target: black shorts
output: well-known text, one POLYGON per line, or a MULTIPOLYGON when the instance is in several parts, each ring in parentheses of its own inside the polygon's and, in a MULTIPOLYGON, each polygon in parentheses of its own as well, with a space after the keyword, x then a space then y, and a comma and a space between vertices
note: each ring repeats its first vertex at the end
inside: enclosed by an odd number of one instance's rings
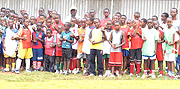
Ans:
POLYGON ((72 57, 77 57, 77 50, 76 49, 72 49, 72 57))
POLYGON ((70 48, 62 48, 63 59, 64 58, 68 58, 68 59, 72 58, 72 49, 70 48))
POLYGON ((137 61, 141 61, 142 59, 142 55, 141 48, 137 49, 130 49, 130 61, 134 61, 136 58, 137 61))

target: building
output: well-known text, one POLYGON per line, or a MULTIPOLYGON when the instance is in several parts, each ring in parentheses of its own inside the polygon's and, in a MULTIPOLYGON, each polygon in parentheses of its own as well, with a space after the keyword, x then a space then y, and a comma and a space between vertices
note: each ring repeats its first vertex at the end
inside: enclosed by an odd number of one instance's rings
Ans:
MULTIPOLYGON (((103 18, 103 9, 107 7, 108 8, 111 10, 111 17, 118 11, 122 13, 123 14, 127 15, 128 19, 133 19, 133 14, 135 11, 139 11, 141 13, 141 17, 148 18, 152 16, 153 15, 158 15, 156 16, 160 17, 162 12, 168 12, 169 13, 171 8, 175 7, 176 9, 177 7, 180 12, 180 0, 0 0, 0 7, 8 7, 15 10, 18 14, 21 8, 24 8, 30 15, 31 16, 38 16, 38 10, 41 6, 42 7, 44 8, 46 13, 49 8, 56 10, 57 10, 57 12, 61 14, 62 21, 70 12, 69 9, 72 6, 76 6, 78 9, 78 13, 76 14, 82 17, 83 17, 85 12, 89 11, 91 9, 95 9, 96 11, 96 17, 103 18)), ((178 16, 179 20, 180 18, 180 13, 178 16)))

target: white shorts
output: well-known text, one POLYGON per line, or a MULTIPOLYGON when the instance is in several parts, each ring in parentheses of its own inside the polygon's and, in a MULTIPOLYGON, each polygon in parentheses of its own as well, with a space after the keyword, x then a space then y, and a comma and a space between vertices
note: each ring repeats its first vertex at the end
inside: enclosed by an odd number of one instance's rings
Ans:
POLYGON ((176 55, 173 53, 165 53, 164 57, 165 61, 175 61, 176 59, 176 55))
POLYGON ((86 54, 84 53, 78 53, 77 57, 78 59, 85 58, 86 58, 86 54))
POLYGON ((150 56, 142 55, 142 59, 147 60, 149 59, 152 60, 156 59, 156 55, 150 56))

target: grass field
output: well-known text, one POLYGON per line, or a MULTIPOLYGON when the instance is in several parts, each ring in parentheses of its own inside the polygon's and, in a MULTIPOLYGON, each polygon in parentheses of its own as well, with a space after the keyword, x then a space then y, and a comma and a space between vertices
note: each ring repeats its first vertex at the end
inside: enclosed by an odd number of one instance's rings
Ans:
POLYGON ((105 77, 101 77, 101 78, 97 76, 92 77, 86 76, 82 76, 82 74, 73 75, 73 74, 68 75, 64 75, 46 72, 31 72, 33 73, 21 72, 20 74, 16 74, 8 72, 0 72, 0 83, 1 89, 5 89, 9 88, 10 89, 14 88, 18 89, 31 88, 31 89, 38 88, 43 89, 54 88, 52 89, 63 88, 79 89, 90 88, 102 88, 104 89, 113 88, 117 89, 122 88, 129 88, 127 89, 137 88, 164 89, 178 88, 180 84, 180 80, 170 80, 170 79, 166 77, 158 78, 154 79, 150 78, 143 79, 135 77, 135 75, 131 77, 129 75, 125 75, 121 78, 115 77, 116 78, 105 77))
MULTIPOLYGON (((42 89, 48 89, 50 88, 55 89, 59 88, 68 89, 86 89, 84 88, 91 89, 115 89, 125 88, 128 89, 134 89, 141 88, 146 89, 144 88, 153 89, 164 89, 179 88, 180 84, 180 80, 170 80, 170 78, 168 77, 162 76, 164 77, 154 79, 150 78, 143 79, 139 78, 138 79, 135 75, 130 77, 128 74, 123 75, 123 77, 122 78, 114 77, 115 78, 107 77, 101 77, 101 78, 97 76, 90 77, 88 76, 83 76, 82 73, 75 75, 74 74, 66 75, 52 73, 46 72, 37 72, 39 71, 28 73, 24 71, 23 71, 19 74, 17 74, 9 72, 0 72, 0 89, 26 89, 28 88, 33 89, 37 88, 42 89)), ((158 75, 158 73, 155 74, 158 75)), ((157 69, 157 64, 156 67, 157 69)))

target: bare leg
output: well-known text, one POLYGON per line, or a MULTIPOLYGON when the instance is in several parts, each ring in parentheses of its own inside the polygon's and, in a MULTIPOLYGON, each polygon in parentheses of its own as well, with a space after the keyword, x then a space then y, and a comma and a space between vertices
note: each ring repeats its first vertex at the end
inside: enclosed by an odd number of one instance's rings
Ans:
POLYGON ((151 60, 151 70, 155 70, 155 61, 153 60, 151 60))
POLYGON ((69 71, 70 63, 70 59, 67 59, 67 71, 69 71))
POLYGON ((123 73, 125 71, 127 64, 127 56, 124 56, 124 60, 123 67, 123 73))
POLYGON ((148 64, 148 60, 144 60, 144 70, 147 70, 148 64))
POLYGON ((114 75, 114 72, 115 68, 116 67, 112 66, 111 71, 112 71, 112 75, 114 75))
POLYGON ((119 75, 121 75, 121 65, 119 68, 119 75))
POLYGON ((67 70, 67 60, 68 59, 64 58, 64 69, 67 70))

